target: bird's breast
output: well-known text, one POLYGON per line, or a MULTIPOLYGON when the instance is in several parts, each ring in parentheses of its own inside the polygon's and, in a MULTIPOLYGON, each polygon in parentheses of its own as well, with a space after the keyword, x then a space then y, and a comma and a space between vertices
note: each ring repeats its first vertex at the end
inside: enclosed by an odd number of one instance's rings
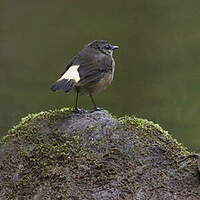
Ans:
POLYGON ((110 85, 113 79, 113 72, 111 73, 106 73, 102 79, 100 81, 93 85, 91 87, 89 90, 90 93, 95 93, 100 91, 106 89, 107 86, 110 85))

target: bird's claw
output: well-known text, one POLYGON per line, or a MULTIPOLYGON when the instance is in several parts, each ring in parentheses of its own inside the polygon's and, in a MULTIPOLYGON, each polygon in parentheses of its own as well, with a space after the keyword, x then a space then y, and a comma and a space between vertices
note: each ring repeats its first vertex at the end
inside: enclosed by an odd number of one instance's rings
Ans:
POLYGON ((81 109, 79 108, 75 108, 73 112, 76 113, 81 113, 81 109))
POLYGON ((104 109, 102 108, 96 107, 95 110, 96 111, 100 111, 104 109))
POLYGON ((90 111, 93 112, 98 111, 102 111, 103 109, 104 108, 95 107, 94 110, 90 111))
POLYGON ((75 108, 73 112, 76 114, 81 114, 89 112, 88 111, 83 109, 77 108, 75 108))

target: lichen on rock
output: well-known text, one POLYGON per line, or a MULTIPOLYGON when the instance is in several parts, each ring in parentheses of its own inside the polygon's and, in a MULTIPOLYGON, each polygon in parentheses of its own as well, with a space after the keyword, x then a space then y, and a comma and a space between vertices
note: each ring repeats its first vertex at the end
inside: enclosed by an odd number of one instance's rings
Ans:
POLYGON ((8 135, 2 139, 0 149, 0 199, 32 199, 36 200, 41 199, 92 199, 96 200, 141 199, 199 199, 200 195, 200 184, 199 173, 197 169, 197 164, 195 160, 188 160, 183 163, 178 162, 190 154, 187 150, 158 125, 143 119, 127 116, 119 118, 113 116, 106 111, 89 112, 85 111, 79 114, 73 113, 71 108, 64 108, 59 110, 49 111, 29 115, 21 120, 19 124, 9 131, 8 135))

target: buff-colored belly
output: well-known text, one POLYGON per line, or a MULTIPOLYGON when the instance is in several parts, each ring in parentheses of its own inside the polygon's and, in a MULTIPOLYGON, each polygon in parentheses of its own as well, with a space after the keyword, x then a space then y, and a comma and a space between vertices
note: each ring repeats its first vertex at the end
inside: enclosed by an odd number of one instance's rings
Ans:
POLYGON ((78 89, 80 92, 80 94, 85 94, 83 93, 90 94, 88 93, 92 94, 100 91, 106 89, 107 86, 110 85, 113 79, 113 73, 106 73, 102 79, 98 82, 94 84, 95 83, 91 83, 84 86, 78 87, 78 89))
POLYGON ((109 73, 108 73, 103 77, 105 78, 103 78, 96 84, 95 85, 94 92, 92 92, 92 93, 100 91, 106 89, 107 86, 110 85, 113 79, 113 74, 109 73))

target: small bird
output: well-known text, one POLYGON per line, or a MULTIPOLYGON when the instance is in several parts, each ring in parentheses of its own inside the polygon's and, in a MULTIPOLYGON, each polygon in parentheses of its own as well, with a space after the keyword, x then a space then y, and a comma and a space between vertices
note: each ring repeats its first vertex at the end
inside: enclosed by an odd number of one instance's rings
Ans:
POLYGON ((106 88, 111 83, 113 79, 115 63, 113 57, 113 50, 120 48, 111 44, 104 40, 95 40, 84 47, 77 55, 72 58, 66 66, 64 72, 60 76, 58 80, 52 85, 51 89, 52 91, 63 90, 67 93, 68 92, 73 89, 76 91, 75 112, 80 112, 80 109, 78 107, 78 100, 79 94, 84 94, 89 95, 94 106, 94 110, 102 110, 98 108, 93 97, 93 94, 106 88))

